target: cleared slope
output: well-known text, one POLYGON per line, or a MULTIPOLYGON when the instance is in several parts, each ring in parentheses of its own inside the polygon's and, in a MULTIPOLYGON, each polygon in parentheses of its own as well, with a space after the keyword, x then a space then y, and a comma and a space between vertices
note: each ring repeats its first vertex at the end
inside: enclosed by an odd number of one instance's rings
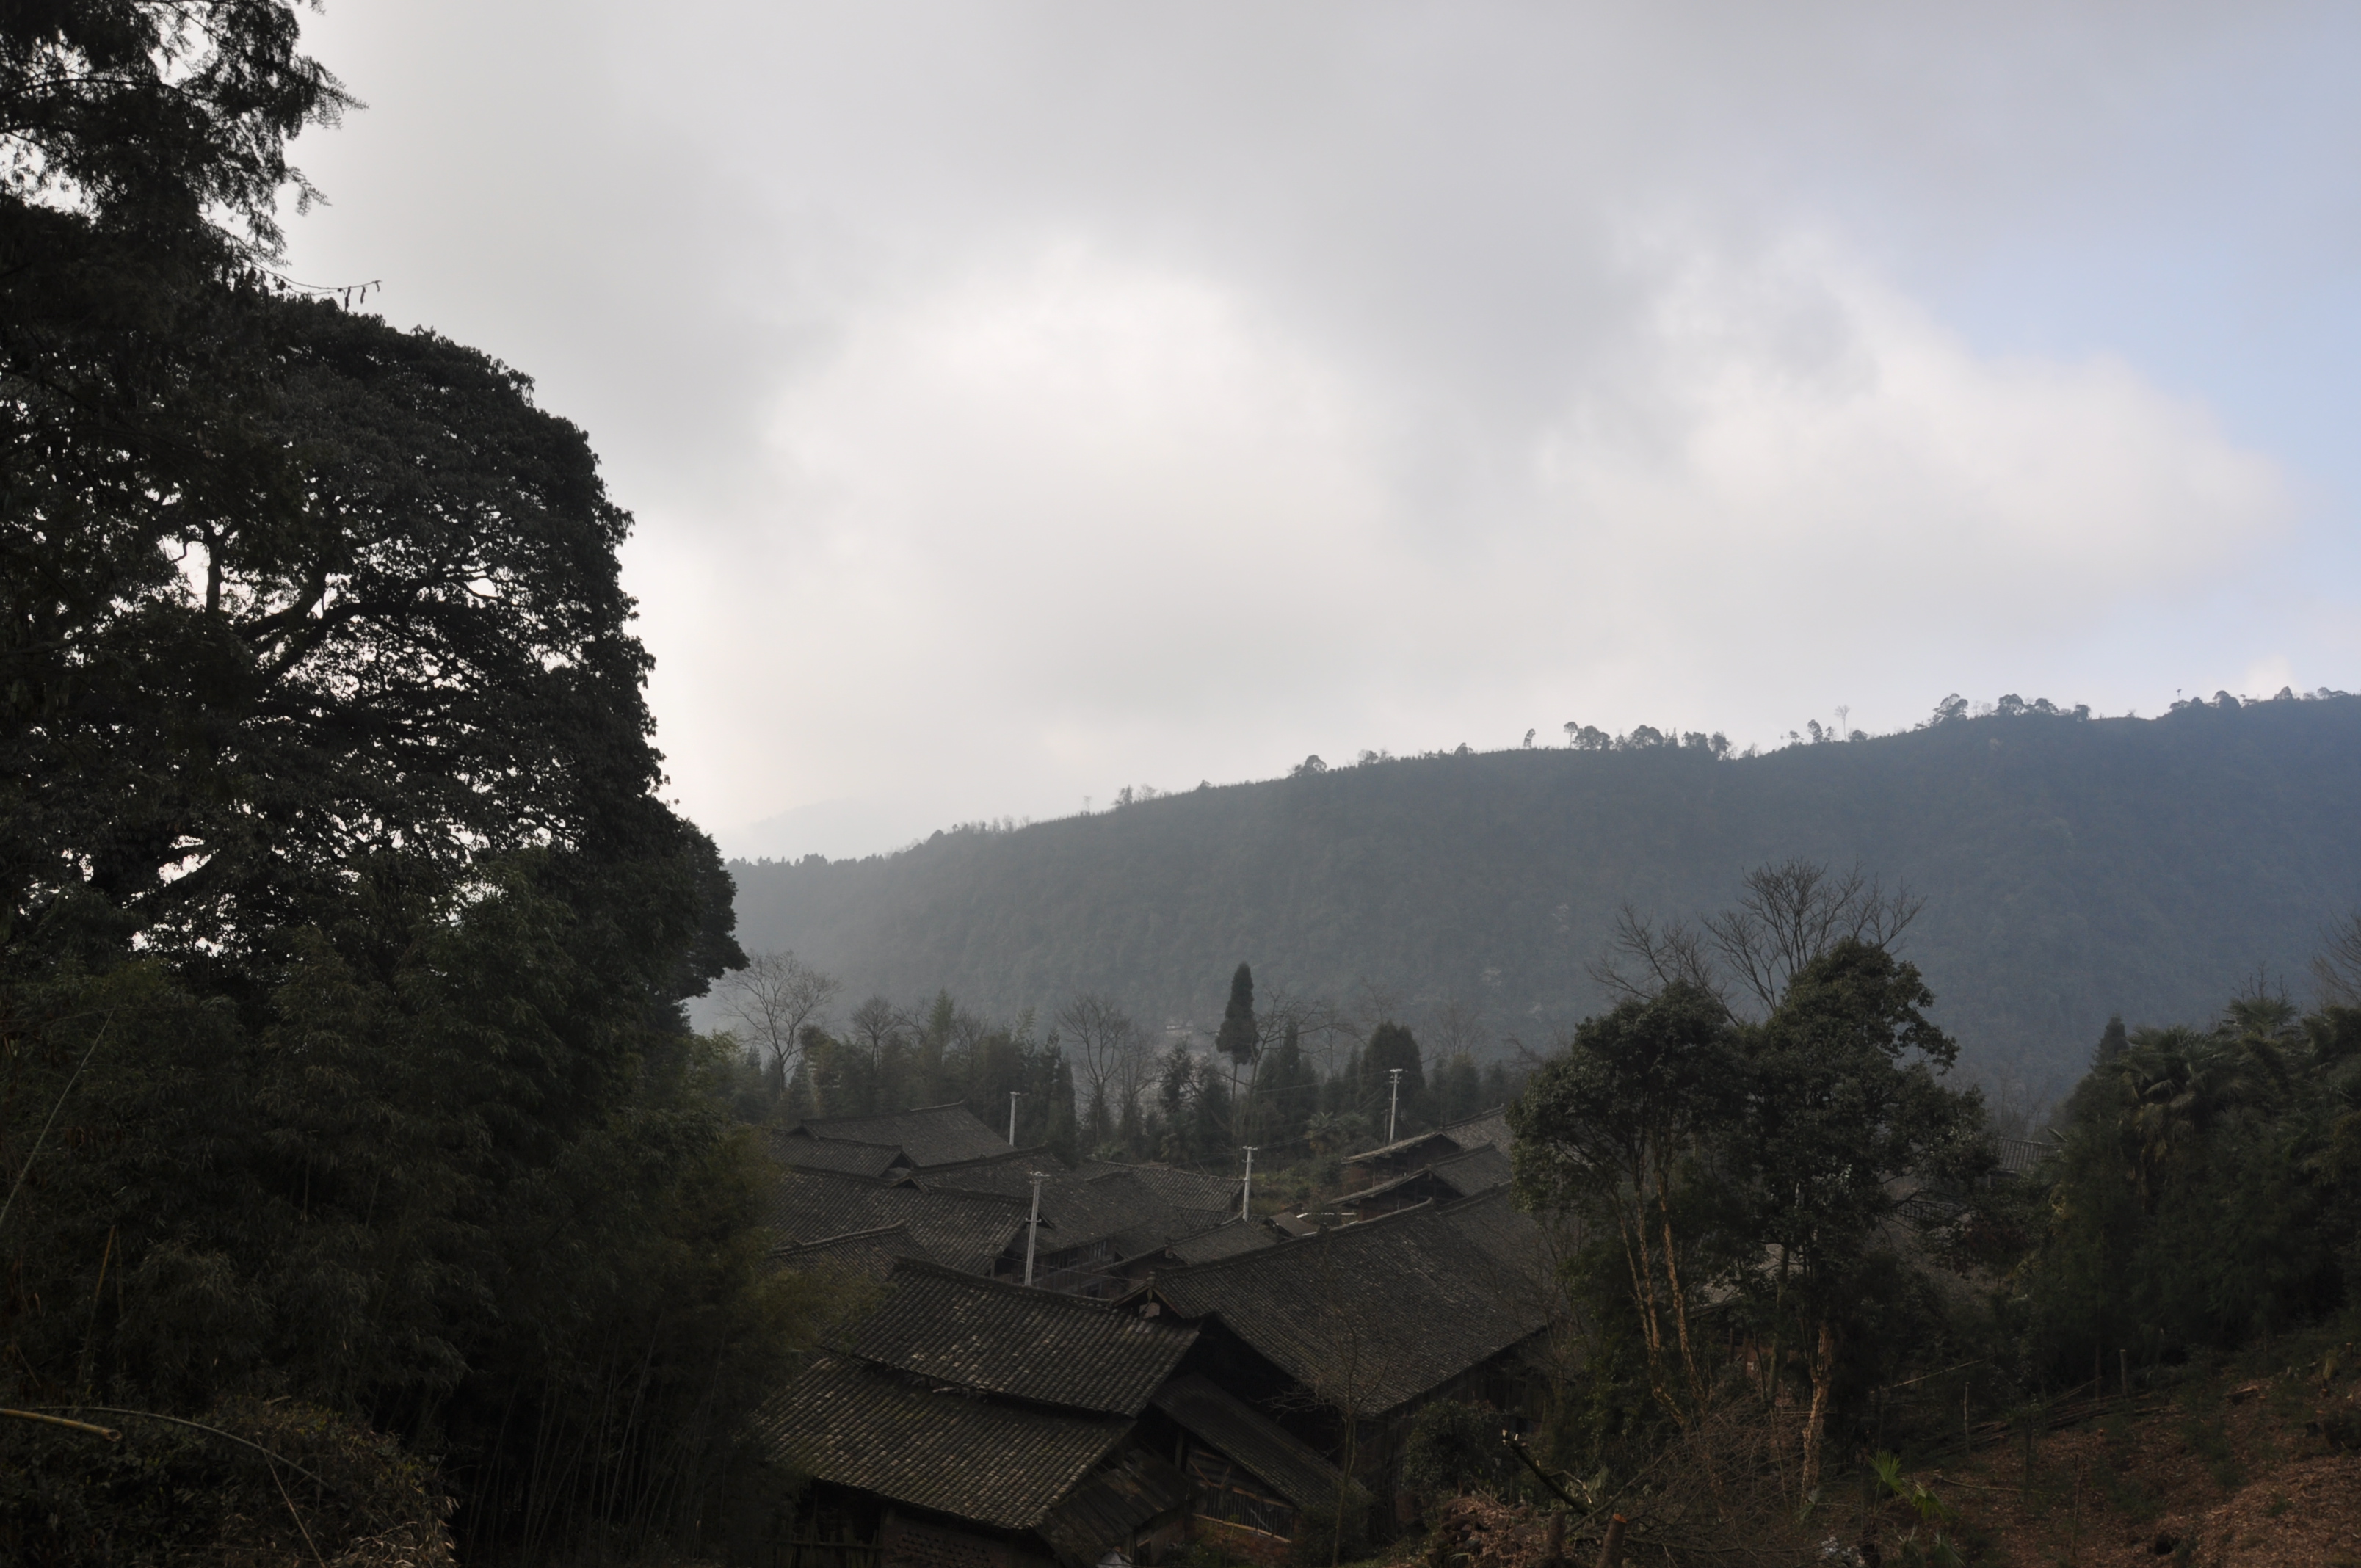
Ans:
POLYGON ((1621 903, 1671 915, 1725 905, 1745 868, 1792 853, 1867 867, 1929 899, 1906 945, 1939 995, 1941 1014, 1986 1069, 2078 1069, 2111 1010, 2142 1022, 2203 1018, 2261 964, 2304 993, 2303 970, 2324 922, 2361 901, 2361 698, 2185 711, 2158 720, 1988 718, 1852 744, 1800 747, 1722 763, 1697 752, 1517 751, 1410 761, 1192 793, 1003 834, 945 833, 905 853, 859 861, 737 864, 741 941, 752 950, 788 948, 844 979, 850 994, 914 999, 940 986, 1000 1014, 1049 1006, 1080 988, 1114 992, 1145 1018, 1217 1018, 1230 967, 1246 958, 1263 981, 1339 994, 1365 977, 1406 998, 1481 1003, 1492 1030, 1535 1040, 1600 1001, 1583 969, 1601 950, 1621 903))

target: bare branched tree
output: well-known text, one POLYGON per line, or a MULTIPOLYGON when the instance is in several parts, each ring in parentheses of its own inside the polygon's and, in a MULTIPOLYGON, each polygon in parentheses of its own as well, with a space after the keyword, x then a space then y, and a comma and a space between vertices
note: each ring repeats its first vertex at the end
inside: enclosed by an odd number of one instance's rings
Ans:
POLYGON ((1406 999, 1397 988, 1364 976, 1356 980, 1343 1004, 1335 1009, 1336 1026, 1357 1045, 1363 1045, 1381 1024, 1399 1021, 1406 1013, 1406 999))
POLYGON ((1436 1061, 1444 1061, 1462 1054, 1481 1058, 1489 1041, 1483 1006, 1455 994, 1444 998, 1428 1012, 1426 1022, 1436 1061))
POLYGON ((1620 907, 1607 952, 1588 968, 1591 977, 1620 999, 1645 1000, 1675 984, 1693 984, 1726 999, 1723 985, 1715 970, 1704 930, 1679 919, 1658 925, 1627 902, 1620 907))
POLYGON ((876 994, 866 1001, 850 1015, 850 1038, 873 1070, 882 1069, 889 1055, 903 1044, 909 1025, 904 1014, 885 997, 876 994))
POLYGON ((1793 858, 1749 872, 1736 907, 1702 917, 1703 929, 1719 960, 1766 1010, 1775 1005, 1792 975, 1839 942, 1851 938, 1880 948, 1889 948, 1922 910, 1925 902, 1899 885, 1889 894, 1858 866, 1836 874, 1823 864, 1793 858))
POLYGON ((1108 1137, 1121 1113, 1121 1085, 1127 1058, 1135 1055, 1138 1030, 1132 1018, 1110 996, 1096 992, 1083 992, 1068 1001, 1056 1014, 1052 1023, 1072 1052, 1082 1080, 1079 1086, 1091 1144, 1094 1147, 1108 1137))
POLYGON ((747 1044, 761 1055, 775 1090, 784 1091, 807 1025, 825 1027, 827 1008, 839 988, 837 981, 785 952, 753 955, 745 967, 724 975, 719 987, 725 1012, 744 1030, 747 1044))
POLYGON ((2361 1006, 2361 911, 2355 911, 2331 926, 2323 935, 2323 950, 2312 959, 2312 968, 2323 1003, 2361 1006))

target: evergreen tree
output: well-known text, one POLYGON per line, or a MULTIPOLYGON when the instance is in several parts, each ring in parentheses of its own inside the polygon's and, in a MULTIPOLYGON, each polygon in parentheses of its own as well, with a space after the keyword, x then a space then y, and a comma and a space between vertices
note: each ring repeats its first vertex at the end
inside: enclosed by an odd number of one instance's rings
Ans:
POLYGON ((1306 1060, 1301 1047, 1300 1026, 1290 1018, 1277 1047, 1270 1051, 1257 1071, 1255 1135, 1281 1146, 1301 1138, 1310 1120, 1320 1109, 1320 1082, 1315 1068, 1306 1060))
POLYGON ((1159 1121, 1154 1139, 1159 1157, 1175 1163, 1186 1163, 1191 1156, 1189 1144, 1192 1102, 1199 1082, 1196 1059, 1183 1042, 1175 1042, 1166 1056, 1159 1078, 1158 1099, 1159 1121))
POLYGON ((1433 1094, 1436 1120, 1446 1125, 1471 1117, 1485 1108, 1482 1075, 1470 1053, 1459 1052, 1439 1067, 1433 1094))
POLYGON ((1391 1070, 1401 1070, 1395 1135, 1404 1137, 1430 1120, 1420 1048, 1411 1029, 1389 1019, 1374 1030, 1360 1060, 1361 1100, 1375 1125, 1383 1129, 1389 1107, 1395 1104, 1391 1070))
POLYGON ((2092 1065, 2093 1069, 2104 1069, 2126 1053, 2129 1044, 2128 1037, 2122 1014, 2112 1014, 2094 1051, 2092 1065))
POLYGON ((1211 1055, 1200 1059, 1194 1093, 1191 1097, 1187 1138, 1190 1157, 1195 1161, 1218 1163, 1234 1157, 1235 1138, 1231 1081, 1218 1058, 1211 1055))
POLYGON ((1079 1159, 1080 1131, 1076 1118, 1075 1091, 1071 1066, 1060 1050, 1053 1045, 1046 1048, 1050 1066, 1047 1093, 1049 1118, 1043 1141, 1059 1159, 1071 1168, 1079 1159))
POLYGON ((1249 966, 1242 961, 1235 970, 1223 1021, 1215 1039, 1215 1050, 1228 1056, 1235 1067, 1241 1068, 1253 1058, 1260 1042, 1259 1027, 1254 1011, 1254 986, 1249 966))

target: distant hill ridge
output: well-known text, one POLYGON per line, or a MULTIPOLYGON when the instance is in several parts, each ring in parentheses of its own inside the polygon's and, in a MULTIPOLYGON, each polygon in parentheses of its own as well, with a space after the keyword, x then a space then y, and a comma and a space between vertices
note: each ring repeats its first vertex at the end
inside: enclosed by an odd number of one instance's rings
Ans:
POLYGON ((2139 1023, 2208 1018, 2260 965, 2306 999, 2306 967, 2324 924, 2361 902, 2361 697, 2184 706, 2155 721, 2024 712, 1955 718, 1911 732, 1721 761, 1702 749, 1528 750, 1400 760, 1161 796, 1109 812, 1001 831, 945 832, 900 853, 854 861, 735 862, 741 942, 750 950, 789 949, 842 980, 846 995, 914 1000, 945 986, 963 1003, 1005 1015, 1091 989, 1114 993, 1144 1020, 1218 1018, 1231 968, 1246 959, 1262 984, 1342 995, 1366 979, 1401 998, 1413 1024, 1448 1001, 1481 1013, 1488 1033, 1537 1042, 1604 1000, 1585 967, 1602 951, 1620 905, 1677 916, 1726 905, 1747 868, 1794 854, 1865 869, 1928 900, 1904 944, 1939 996, 1938 1013, 1983 1075, 2043 1078, 2079 1070, 2111 1011, 2139 1023))

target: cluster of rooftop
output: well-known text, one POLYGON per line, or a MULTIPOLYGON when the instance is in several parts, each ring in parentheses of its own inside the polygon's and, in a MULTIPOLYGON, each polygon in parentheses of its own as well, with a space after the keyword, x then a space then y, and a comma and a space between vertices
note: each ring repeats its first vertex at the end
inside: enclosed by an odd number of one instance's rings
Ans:
POLYGON ((801 1551, 840 1563, 850 1541, 883 1568, 1096 1568, 1110 1557, 1155 1563, 1186 1542, 1216 1544, 1231 1557, 1278 1563, 1311 1521, 1391 1499, 1410 1418, 1438 1398, 1490 1404, 1513 1426, 1529 1416, 1538 1355, 1559 1315, 1544 1233, 1508 1201, 1507 1127, 1497 1113, 1359 1156, 1334 1211, 1268 1223, 1243 1216, 1237 1182, 1170 1168, 1091 1163, 1068 1170, 1039 1150, 1012 1150, 961 1106, 806 1123, 782 1136, 774 1222, 790 1266, 831 1278, 839 1306, 826 1345, 765 1407, 762 1434, 782 1471, 810 1479, 777 1528, 788 1568, 801 1551))

